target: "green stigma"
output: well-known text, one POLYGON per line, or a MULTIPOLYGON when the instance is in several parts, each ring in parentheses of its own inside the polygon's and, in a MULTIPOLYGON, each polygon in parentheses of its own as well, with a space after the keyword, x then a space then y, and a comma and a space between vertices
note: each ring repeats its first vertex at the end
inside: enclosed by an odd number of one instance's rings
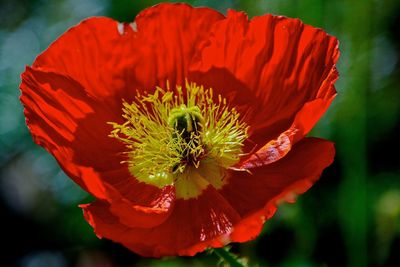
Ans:
POLYGON ((204 153, 204 149, 198 149, 201 148, 202 140, 201 141, 202 135, 203 124, 204 120, 201 114, 200 109, 196 106, 188 108, 185 104, 177 108, 173 108, 170 113, 168 120, 169 124, 174 130, 172 137, 177 141, 177 143, 181 142, 180 147, 184 149, 181 150, 181 163, 174 166, 172 170, 174 172, 179 169, 181 169, 182 162, 186 162, 188 164, 192 164, 195 166, 199 166, 199 157, 204 153))
POLYGON ((187 134, 195 132, 197 134, 201 130, 204 120, 199 107, 195 106, 189 108, 184 104, 177 108, 173 108, 170 112, 168 121, 170 126, 174 128, 187 134))
POLYGON ((139 181, 162 188, 167 185, 175 184, 177 197, 186 199, 196 197, 209 185, 219 188, 226 182, 226 169, 237 163, 242 153, 243 142, 247 137, 247 125, 240 120, 238 112, 234 109, 229 109, 225 100, 220 95, 214 103, 212 89, 205 89, 201 86, 187 83, 185 92, 182 87, 178 87, 173 91, 169 89, 165 90, 158 87, 153 94, 138 95, 133 103, 123 102, 123 117, 126 123, 120 124, 109 122, 114 128, 110 135, 126 144, 128 157, 127 163, 130 173, 139 181))

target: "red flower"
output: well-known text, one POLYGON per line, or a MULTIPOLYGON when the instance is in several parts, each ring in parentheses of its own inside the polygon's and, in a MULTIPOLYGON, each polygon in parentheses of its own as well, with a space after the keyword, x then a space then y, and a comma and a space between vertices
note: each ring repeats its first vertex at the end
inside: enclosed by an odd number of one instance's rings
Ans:
POLYGON ((108 18, 91 18, 70 29, 41 54, 22 75, 21 100, 25 108, 26 121, 36 143, 48 150, 57 160, 64 171, 85 190, 98 199, 90 204, 81 205, 86 219, 93 227, 97 235, 116 241, 144 256, 192 255, 209 247, 221 247, 230 242, 244 242, 255 238, 260 232, 264 222, 274 214, 277 202, 305 192, 319 177, 324 168, 331 164, 334 156, 334 145, 329 141, 305 137, 326 110, 336 94, 334 83, 338 76, 335 65, 339 55, 337 40, 323 31, 304 24, 299 20, 268 14, 248 20, 246 13, 230 10, 226 17, 209 8, 194 8, 185 4, 161 4, 142 11, 131 24, 122 24, 108 18))

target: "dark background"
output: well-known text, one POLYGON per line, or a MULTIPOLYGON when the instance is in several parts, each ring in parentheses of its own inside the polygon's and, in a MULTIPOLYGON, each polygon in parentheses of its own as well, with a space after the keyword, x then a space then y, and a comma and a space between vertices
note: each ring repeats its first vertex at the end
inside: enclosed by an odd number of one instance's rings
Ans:
MULTIPOLYGON (((325 171, 320 181, 293 205, 283 204, 273 219, 267 222, 263 234, 254 241, 233 246, 232 250, 249 259, 250 265, 273 266, 400 266, 400 140, 400 61, 400 0, 355 0, 351 1, 295 0, 264 0, 248 1, 232 0, 214 1, 186 1, 196 6, 209 6, 225 13, 228 8, 246 11, 251 16, 269 13, 301 18, 305 23, 322 28, 340 40, 342 56, 338 65, 340 78, 337 84, 338 96, 330 109, 311 134, 336 141, 337 154, 334 164, 325 171)), ((90 197, 66 177, 51 156, 34 144, 24 123, 23 111, 19 101, 20 74, 33 59, 63 32, 84 18, 95 15, 109 16, 120 21, 132 21, 138 12, 159 1, 122 0, 118 1, 104 0, 0 0, 0 162, 1 266, 44 267, 184 266, 212 266, 217 264, 218 258, 208 252, 192 258, 176 258, 157 260, 140 258, 123 247, 110 241, 97 239, 83 218, 78 204, 92 201, 90 197)))

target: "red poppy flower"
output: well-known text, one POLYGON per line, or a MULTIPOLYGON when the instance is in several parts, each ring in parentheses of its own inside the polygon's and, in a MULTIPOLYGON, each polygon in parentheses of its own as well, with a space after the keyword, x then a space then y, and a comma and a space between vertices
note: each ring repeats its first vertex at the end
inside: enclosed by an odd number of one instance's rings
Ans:
POLYGON ((305 137, 326 110, 336 94, 334 83, 338 76, 335 65, 339 56, 337 40, 323 31, 304 24, 300 20, 267 14, 248 20, 246 13, 230 10, 226 16, 207 8, 194 8, 185 4, 161 4, 142 11, 131 24, 120 23, 108 18, 91 18, 68 30, 44 52, 22 73, 21 100, 25 108, 26 121, 36 143, 48 150, 72 179, 96 198, 95 202, 83 205, 84 215, 98 236, 113 240, 144 256, 192 255, 209 247, 221 247, 230 242, 243 242, 253 239, 259 234, 264 222, 273 215, 280 200, 290 201, 293 195, 305 192, 319 177, 324 168, 331 164, 334 156, 334 145, 329 141, 305 137))

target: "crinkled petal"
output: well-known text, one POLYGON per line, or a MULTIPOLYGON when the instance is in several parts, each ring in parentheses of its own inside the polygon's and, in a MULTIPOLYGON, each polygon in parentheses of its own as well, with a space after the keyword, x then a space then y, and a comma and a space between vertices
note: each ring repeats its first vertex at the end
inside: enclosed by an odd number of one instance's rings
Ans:
POLYGON ((117 242, 121 243, 135 252, 145 256, 158 257, 172 255, 192 255, 203 250, 208 247, 221 247, 230 242, 244 242, 255 238, 260 232, 265 221, 275 213, 277 203, 283 200, 292 201, 295 194, 300 194, 306 191, 319 177, 324 168, 331 164, 334 154, 334 148, 332 142, 314 138, 306 138, 296 144, 286 157, 274 163, 254 169, 252 175, 234 171, 229 179, 229 183, 218 192, 210 186, 197 198, 186 200, 180 199, 176 201, 173 211, 165 222, 151 229, 130 227, 122 222, 110 212, 111 206, 99 201, 83 206, 86 220, 91 224, 98 236, 108 238, 117 242))
POLYGON ((123 144, 108 136, 112 128, 107 122, 115 122, 122 123, 122 100, 130 101, 136 96, 136 90, 154 89, 155 85, 165 85, 168 79, 171 85, 175 82, 183 82, 186 75, 188 62, 213 23, 223 17, 220 13, 206 8, 193 8, 185 4, 160 4, 140 13, 132 24, 120 23, 108 18, 99 17, 87 19, 67 31, 36 59, 31 68, 28 67, 22 75, 21 89, 22 93, 21 100, 24 104, 27 123, 36 143, 43 146, 53 154, 67 174, 85 189, 99 198, 104 199, 114 194, 108 192, 104 192, 105 188, 113 187, 132 205, 139 204, 130 197, 132 191, 148 192, 155 190, 141 185, 128 173, 114 177, 109 175, 127 167, 120 162, 126 159, 122 153, 127 150, 123 144), (92 183, 96 184, 96 189, 89 188, 92 183))
POLYGON ((112 186, 106 183, 106 187, 110 204, 110 212, 116 216, 123 224, 132 227, 137 227, 152 228, 164 222, 169 216, 173 210, 175 199, 175 188, 172 186, 166 186, 160 190, 159 188, 139 182, 135 179, 132 181, 126 181, 127 187, 122 190, 118 190, 114 188, 121 189, 120 184, 112 186), (123 192, 129 190, 128 193, 123 192))
POLYGON ((147 89, 153 90, 155 86, 161 86, 165 88, 167 79, 172 89, 177 85, 185 85, 185 80, 188 76, 188 66, 192 58, 207 37, 212 26, 215 22, 224 18, 224 16, 216 11, 208 8, 194 8, 186 4, 180 3, 169 4, 163 3, 144 10, 135 18, 135 27, 137 31, 137 37, 136 42, 140 42, 140 51, 137 51, 143 59, 143 73, 139 75, 148 85, 147 89), (151 83, 153 77, 157 77, 157 80, 151 83))
POLYGON ((32 68, 48 68, 70 77, 82 84, 87 93, 119 109, 121 105, 121 99, 131 100, 136 90, 153 90, 155 86, 165 85, 167 79, 172 85, 178 82, 182 85, 187 75, 187 65, 197 47, 207 35, 212 24, 224 16, 209 8, 194 8, 185 4, 160 4, 145 10, 138 14, 134 22, 130 23, 120 23, 111 19, 103 17, 88 18, 66 32, 35 60, 32 68))
POLYGON ((100 102, 104 102, 111 110, 120 111, 121 99, 127 97, 129 93, 133 92, 139 85, 135 76, 134 69, 140 62, 136 53, 132 53, 135 49, 134 34, 132 29, 109 18, 101 17, 95 17, 84 20, 80 23, 67 31, 54 42, 41 54, 36 59, 32 66, 35 69, 48 69, 71 78, 82 85, 82 89, 93 98, 100 102))
POLYGON ((95 202, 91 204, 82 206, 86 219, 92 226, 98 236, 105 237, 115 241, 121 243, 132 250, 144 256, 158 257, 170 255, 193 255, 203 250, 207 247, 220 247, 226 245, 229 240, 229 236, 234 225, 239 222, 240 218, 236 212, 222 196, 213 187, 208 187, 198 198, 186 200, 178 199, 175 203, 174 210, 165 222, 153 228, 131 228, 124 224, 115 216, 110 211, 110 206, 102 202, 95 202))
MULTIPOLYGON (((23 74, 21 88, 27 123, 35 141, 52 153, 66 173, 86 190, 99 199, 92 204, 82 205, 86 219, 93 227, 97 234, 123 244, 143 256, 192 255, 209 247, 221 247, 232 241, 244 242, 258 236, 265 220, 274 215, 277 201, 305 192, 319 177, 323 169, 332 162, 334 154, 333 143, 313 138, 303 139, 326 110, 336 93, 333 85, 338 76, 335 66, 338 55, 337 40, 321 30, 302 24, 299 20, 267 15, 248 20, 243 13, 230 11, 226 19, 219 13, 207 8, 193 8, 185 4, 161 4, 141 12, 131 24, 121 23, 105 18, 91 18, 72 28, 51 45, 23 74), (238 164, 237 169, 251 170, 252 174, 232 170, 227 184, 219 191, 209 185, 197 198, 176 199, 173 185, 161 189, 137 181, 129 172, 126 164, 122 164, 126 149, 118 140, 107 137, 112 128, 107 121, 122 123, 121 110, 122 98, 129 102, 135 97, 135 91, 152 90, 157 86, 174 88, 176 84, 183 84, 186 77, 191 81, 197 81, 227 98, 230 104, 240 112, 250 127, 250 140, 261 147, 238 164)), ((251 145, 246 144, 246 153, 251 145)))
MULTIPOLYGON (((285 198, 287 200, 295 194, 301 194, 311 187, 320 176, 323 170, 333 162, 335 151, 333 143, 328 141, 316 138, 304 138, 293 146, 293 147, 287 155, 276 162, 251 169, 251 174, 246 172, 232 172, 228 183, 220 192, 241 216, 245 218, 266 210, 270 214, 271 209, 270 205, 275 205, 278 199, 285 198)), ((258 215, 258 219, 262 218, 258 215)))
POLYGON ((67 77, 51 72, 35 70, 28 67, 22 76, 21 92, 22 90, 21 101, 25 108, 26 121, 35 142, 44 147, 55 157, 65 172, 86 190, 100 198, 104 198, 104 188, 96 172, 96 167, 109 166, 119 160, 118 156, 104 166, 103 155, 88 152, 87 147, 96 146, 105 155, 110 154, 114 156, 121 147, 118 143, 114 144, 112 140, 104 138, 98 133, 104 133, 105 125, 98 124, 98 120, 89 120, 95 114, 100 118, 104 113, 99 111, 92 99, 85 94, 80 84, 67 77), (86 164, 89 157, 91 164, 86 164), (76 135, 77 130, 80 134, 76 135))
POLYGON ((291 128, 296 127, 295 142, 306 135, 326 110, 336 93, 333 83, 338 77, 335 65, 339 55, 337 39, 327 34, 323 30, 304 24, 299 20, 269 14, 253 18, 250 22, 245 13, 230 10, 226 19, 216 23, 211 31, 209 40, 196 56, 190 67, 190 71, 196 80, 203 81, 206 85, 214 88, 217 93, 228 96, 232 106, 242 106, 243 101, 253 105, 237 109, 243 114, 247 114, 244 119, 250 126, 250 138, 255 144, 263 145, 291 128), (207 77, 215 77, 217 73, 227 73, 222 78, 225 82, 207 77))
POLYGON ((106 107, 100 105, 82 90, 82 86, 70 78, 56 73, 42 70, 36 70, 28 67, 22 76, 23 83, 21 85, 21 100, 25 107, 26 122, 36 143, 46 148, 57 160, 64 171, 84 189, 99 199, 108 200, 111 204, 115 214, 124 220, 129 212, 136 212, 136 224, 142 226, 146 224, 152 226, 160 223, 168 217, 175 195, 172 189, 167 192, 156 187, 140 183, 130 174, 126 165, 122 165, 121 161, 125 159, 121 153, 125 148, 118 140, 109 138, 108 134, 111 130, 109 125, 100 121, 109 121, 112 115, 108 112, 106 107), (126 211, 122 211, 122 206, 127 207, 126 211))

